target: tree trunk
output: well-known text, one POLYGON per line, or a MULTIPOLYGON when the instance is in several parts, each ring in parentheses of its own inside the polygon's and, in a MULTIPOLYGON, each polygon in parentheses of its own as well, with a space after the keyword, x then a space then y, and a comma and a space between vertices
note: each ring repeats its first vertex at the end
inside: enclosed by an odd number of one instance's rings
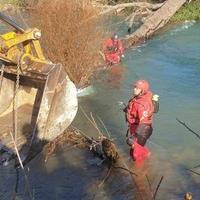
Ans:
POLYGON ((156 31, 164 26, 176 12, 187 0, 167 0, 159 10, 155 11, 152 15, 147 18, 141 27, 137 29, 134 33, 124 38, 123 42, 124 42, 126 47, 130 47, 130 46, 138 44, 138 43, 143 42, 154 34, 156 31))

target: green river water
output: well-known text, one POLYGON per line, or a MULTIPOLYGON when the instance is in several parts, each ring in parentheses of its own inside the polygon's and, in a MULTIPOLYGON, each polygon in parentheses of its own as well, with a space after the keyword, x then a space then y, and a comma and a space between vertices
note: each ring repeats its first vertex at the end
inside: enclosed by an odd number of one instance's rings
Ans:
MULTIPOLYGON (((123 113, 119 108, 119 101, 127 102, 131 93, 131 86, 132 82, 138 79, 145 79, 150 82, 152 91, 160 95, 160 112, 154 116, 154 131, 148 144, 152 154, 145 169, 147 174, 151 177, 154 184, 157 184, 159 178, 164 175, 164 180, 159 190, 159 199, 165 200, 172 199, 181 199, 181 194, 187 191, 193 192, 195 199, 200 199, 200 192, 199 188, 200 180, 199 176, 186 170, 198 165, 200 162, 199 150, 200 146, 200 140, 176 120, 177 118, 185 123, 194 131, 200 134, 200 127, 199 123, 200 117, 200 60, 199 56, 200 48, 200 23, 189 21, 175 27, 171 28, 165 32, 158 35, 144 44, 135 48, 128 50, 123 61, 124 72, 121 80, 115 77, 116 73, 111 73, 102 80, 95 84, 96 94, 87 98, 82 99, 81 104, 84 109, 100 116, 122 150, 126 152, 125 141, 126 125, 124 121, 123 113)), ((86 128, 85 121, 79 127, 86 128)), ((200 168, 195 168, 194 171, 199 172, 200 168)))

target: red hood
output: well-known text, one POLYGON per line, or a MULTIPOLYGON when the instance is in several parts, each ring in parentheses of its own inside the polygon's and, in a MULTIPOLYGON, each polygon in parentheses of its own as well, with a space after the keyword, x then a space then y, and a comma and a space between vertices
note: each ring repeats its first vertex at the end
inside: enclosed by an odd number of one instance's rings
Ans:
POLYGON ((140 96, 136 97, 137 101, 142 101, 148 99, 152 99, 153 94, 152 93, 151 91, 147 91, 146 93, 140 96))

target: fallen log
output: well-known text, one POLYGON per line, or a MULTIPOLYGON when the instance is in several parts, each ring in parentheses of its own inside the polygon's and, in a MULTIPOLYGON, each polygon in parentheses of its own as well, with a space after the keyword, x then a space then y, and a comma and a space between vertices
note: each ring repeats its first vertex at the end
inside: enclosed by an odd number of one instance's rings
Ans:
POLYGON ((149 38, 157 31, 165 25, 167 24, 167 23, 170 19, 179 9, 187 0, 166 0, 160 9, 159 9, 150 15, 138 29, 130 35, 126 36, 123 40, 125 47, 127 48, 131 46, 135 45, 139 43, 144 42, 149 38))

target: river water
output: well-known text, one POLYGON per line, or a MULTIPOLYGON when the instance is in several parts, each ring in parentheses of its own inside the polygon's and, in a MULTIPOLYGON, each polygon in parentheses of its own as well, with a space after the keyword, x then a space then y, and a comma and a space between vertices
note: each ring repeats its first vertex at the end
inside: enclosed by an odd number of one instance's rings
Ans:
MULTIPOLYGON (((96 120, 100 129, 106 134, 105 130, 99 119, 101 119, 108 130, 111 138, 113 139, 118 148, 123 161, 128 165, 131 170, 138 172, 137 184, 142 192, 146 193, 147 181, 144 176, 147 175, 151 183, 152 190, 154 191, 161 177, 164 177, 157 195, 157 199, 166 200, 182 200, 185 193, 189 191, 193 193, 195 199, 199 199, 200 195, 200 177, 188 170, 200 164, 199 147, 200 149, 200 140, 176 120, 177 118, 182 121, 194 131, 200 133, 199 121, 200 117, 199 107, 200 101, 200 60, 199 56, 200 48, 200 23, 190 22, 185 22, 158 35, 144 44, 135 48, 127 50, 121 67, 116 66, 109 72, 102 72, 97 76, 93 82, 95 92, 79 99, 80 106, 90 117, 90 112, 96 120), (128 147, 125 143, 125 137, 127 126, 124 120, 124 115, 120 107, 120 102, 127 102, 131 94, 131 83, 138 79, 146 79, 150 82, 152 91, 160 96, 160 110, 154 119, 154 131, 147 145, 151 151, 151 157, 142 165, 138 166, 129 159, 128 147)), ((111 174, 109 178, 101 188, 97 189, 98 182, 101 182, 107 171, 106 167, 93 165, 93 157, 90 152, 79 149, 73 148, 63 145, 50 158, 47 162, 44 162, 44 156, 40 154, 28 165, 27 172, 29 179, 30 189, 35 200, 88 199, 111 199, 115 200, 132 199, 140 199, 134 190, 135 186, 130 176, 127 172, 114 170, 111 174)), ((9 167, 0 166, 0 195, 1 199, 11 199, 17 182, 18 191, 17 199, 30 199, 27 189, 22 171, 19 172, 18 181, 16 182, 16 171, 9 167)), ((80 108, 73 125, 80 129, 90 136, 98 137, 98 132, 86 118, 80 108)), ((199 173, 200 168, 194 168, 193 170, 199 173)))
MULTIPOLYGON (((102 119, 121 150, 126 152, 128 157, 128 151, 124 145, 125 141, 126 126, 123 114, 119 107, 119 102, 127 102, 131 93, 131 86, 132 82, 138 79, 146 79, 150 82, 152 91, 160 95, 160 112, 155 116, 154 123, 154 132, 148 144, 152 154, 144 170, 147 174, 152 182, 152 187, 156 187, 159 181, 161 176, 165 176, 159 190, 158 199, 166 200, 171 199, 182 199, 184 192, 191 191, 196 199, 200 198, 200 177, 185 169, 190 169, 200 163, 199 149, 200 147, 200 140, 176 120, 178 119, 185 123, 194 131, 200 134, 200 127, 199 123, 200 115, 199 107, 200 101, 200 60, 199 56, 200 48, 200 24, 190 21, 169 29, 165 32, 158 35, 139 47, 128 50, 123 61, 123 77, 119 76, 119 70, 114 70, 106 76, 100 81, 95 81, 96 94, 85 98, 81 100, 81 104, 84 110, 91 112, 102 119)), ((78 127, 86 131, 88 128, 81 116, 78 127)), ((199 172, 200 168, 195 168, 194 171, 199 172)))

